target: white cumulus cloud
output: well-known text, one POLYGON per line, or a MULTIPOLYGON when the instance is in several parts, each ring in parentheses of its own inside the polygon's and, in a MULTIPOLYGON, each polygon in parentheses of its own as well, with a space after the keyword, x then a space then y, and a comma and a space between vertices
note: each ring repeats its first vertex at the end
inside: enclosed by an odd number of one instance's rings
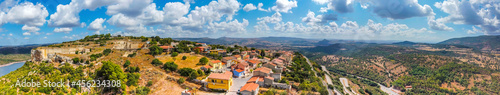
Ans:
POLYGON ((107 19, 99 18, 98 18, 96 19, 90 23, 87 29, 89 30, 96 31, 101 31, 105 29, 107 27, 102 25, 105 21, 107 19))
POLYGON ((292 1, 286 0, 277 0, 276 3, 276 5, 271 8, 273 10, 279 12, 288 13, 292 13, 291 9, 295 7, 297 7, 297 1, 293 0, 292 1))
POLYGON ((252 10, 256 10, 258 8, 256 6, 250 3, 248 4, 246 4, 243 8, 243 10, 247 12, 252 10))
POLYGON ((70 28, 56 28, 55 27, 54 32, 58 33, 61 32, 68 33, 72 31, 74 29, 70 28))

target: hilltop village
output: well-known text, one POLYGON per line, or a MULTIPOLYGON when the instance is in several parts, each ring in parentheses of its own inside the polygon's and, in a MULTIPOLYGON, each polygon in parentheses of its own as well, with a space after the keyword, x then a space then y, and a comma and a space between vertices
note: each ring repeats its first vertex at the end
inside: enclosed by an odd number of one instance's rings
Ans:
MULTIPOLYGON (((33 49, 31 55, 31 60, 26 68, 52 68, 39 74, 40 78, 50 77, 50 73, 60 72, 61 79, 80 80, 122 80, 123 85, 118 88, 92 87, 88 86, 50 89, 30 88, 21 93, 44 93, 48 94, 55 93, 82 93, 89 94, 94 93, 121 94, 159 94, 176 95, 180 94, 185 95, 204 95, 208 94, 219 95, 271 95, 278 94, 282 95, 297 94, 328 94, 326 85, 322 85, 320 81, 321 79, 314 75, 313 70, 320 70, 318 65, 314 63, 308 63, 300 53, 282 50, 267 50, 235 45, 215 45, 186 41, 177 41, 170 38, 151 37, 113 36, 104 34, 88 36, 80 40, 61 43, 33 49)), ((60 79, 57 76, 54 80, 60 79)))

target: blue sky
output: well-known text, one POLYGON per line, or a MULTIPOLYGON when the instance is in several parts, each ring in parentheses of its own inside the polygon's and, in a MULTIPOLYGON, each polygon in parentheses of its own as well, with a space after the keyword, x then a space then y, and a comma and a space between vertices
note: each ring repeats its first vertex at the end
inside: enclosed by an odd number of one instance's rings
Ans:
POLYGON ((427 42, 439 42, 451 38, 484 35, 495 35, 500 34, 500 8, 500 0, 446 0, 442 1, 430 0, 243 0, 147 0, 22 0, 2 0, 0 4, 0 40, 0 46, 11 45, 53 43, 76 40, 88 35, 110 33, 114 35, 151 36, 171 37, 175 38, 184 37, 208 37, 212 38, 225 37, 236 37, 245 38, 274 36, 325 39, 372 40, 385 40, 427 42))

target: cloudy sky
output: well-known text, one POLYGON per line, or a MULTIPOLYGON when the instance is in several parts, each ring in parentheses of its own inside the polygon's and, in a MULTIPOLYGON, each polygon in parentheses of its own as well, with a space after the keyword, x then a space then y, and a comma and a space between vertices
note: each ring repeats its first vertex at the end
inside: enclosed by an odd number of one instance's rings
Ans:
POLYGON ((0 4, 0 46, 11 45, 49 43, 76 40, 88 35, 110 33, 117 35, 148 36, 156 36, 177 38, 182 37, 208 37, 212 38, 225 37, 239 37, 243 38, 276 36, 324 39, 380 40, 396 40, 401 41, 406 40, 420 42, 438 42, 451 38, 484 35, 495 35, 500 34, 500 0, 446 0, 442 1, 430 0, 296 0, 216 0, 212 1, 207 0, 100 0, 4 0, 0 4))

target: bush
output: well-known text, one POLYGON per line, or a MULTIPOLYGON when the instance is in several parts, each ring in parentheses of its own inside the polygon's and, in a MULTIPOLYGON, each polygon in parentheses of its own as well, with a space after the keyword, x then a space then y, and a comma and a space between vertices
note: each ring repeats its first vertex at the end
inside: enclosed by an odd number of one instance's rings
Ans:
POLYGON ((141 71, 140 70, 140 68, 138 67, 128 67, 126 70, 126 71, 132 73, 141 71))
POLYGON ((177 71, 181 76, 187 76, 185 77, 190 76, 190 73, 196 71, 194 69, 188 68, 182 68, 177 71))
POLYGON ((199 76, 198 72, 196 71, 192 71, 189 76, 189 78, 190 80, 195 79, 199 76))
POLYGON ((147 85, 145 86, 149 86, 147 87, 152 86, 153 82, 152 81, 148 81, 147 85))
POLYGON ((153 46, 149 48, 150 52, 151 55, 155 56, 156 55, 160 55, 162 52, 164 50, 156 45, 153 46))
POLYGON ((176 71, 178 67, 178 65, 173 62, 166 62, 163 67, 163 69, 165 69, 167 71, 176 71))
POLYGON ((200 65, 206 65, 208 62, 209 61, 208 58, 204 57, 200 59, 199 62, 200 65))
POLYGON ((105 49, 102 54, 106 55, 106 56, 110 54, 112 51, 111 49, 105 49))
POLYGON ((204 72, 200 69, 197 70, 197 71, 200 76, 204 76, 205 74, 205 72, 204 72))
POLYGON ((187 58, 188 57, 184 56, 183 55, 182 60, 186 60, 187 58))
POLYGON ((185 79, 183 78, 179 78, 177 82, 177 83, 181 84, 185 82, 185 79))
POLYGON ((179 55, 178 54, 177 52, 173 52, 171 55, 171 57, 175 57, 179 55))
POLYGON ((75 64, 81 61, 80 60, 79 58, 78 58, 73 58, 72 60, 74 65, 75 64))
POLYGON ((146 87, 140 87, 136 88, 136 94, 139 95, 146 95, 150 92, 150 88, 146 87))
POLYGON ((335 87, 333 85, 329 84, 328 87, 329 89, 333 89, 335 87))
POLYGON ((164 64, 162 62, 157 59, 154 59, 151 64, 155 66, 158 66, 164 64))
POLYGON ((140 76, 140 74, 136 73, 129 73, 127 74, 127 78, 128 82, 127 80, 126 85, 130 86, 133 85, 133 86, 137 86, 138 80, 140 76))
POLYGON ((132 63, 128 60, 127 59, 123 66, 126 67, 127 67, 132 63))
POLYGON ((128 57, 133 57, 137 54, 134 52, 133 54, 129 54, 128 57))

